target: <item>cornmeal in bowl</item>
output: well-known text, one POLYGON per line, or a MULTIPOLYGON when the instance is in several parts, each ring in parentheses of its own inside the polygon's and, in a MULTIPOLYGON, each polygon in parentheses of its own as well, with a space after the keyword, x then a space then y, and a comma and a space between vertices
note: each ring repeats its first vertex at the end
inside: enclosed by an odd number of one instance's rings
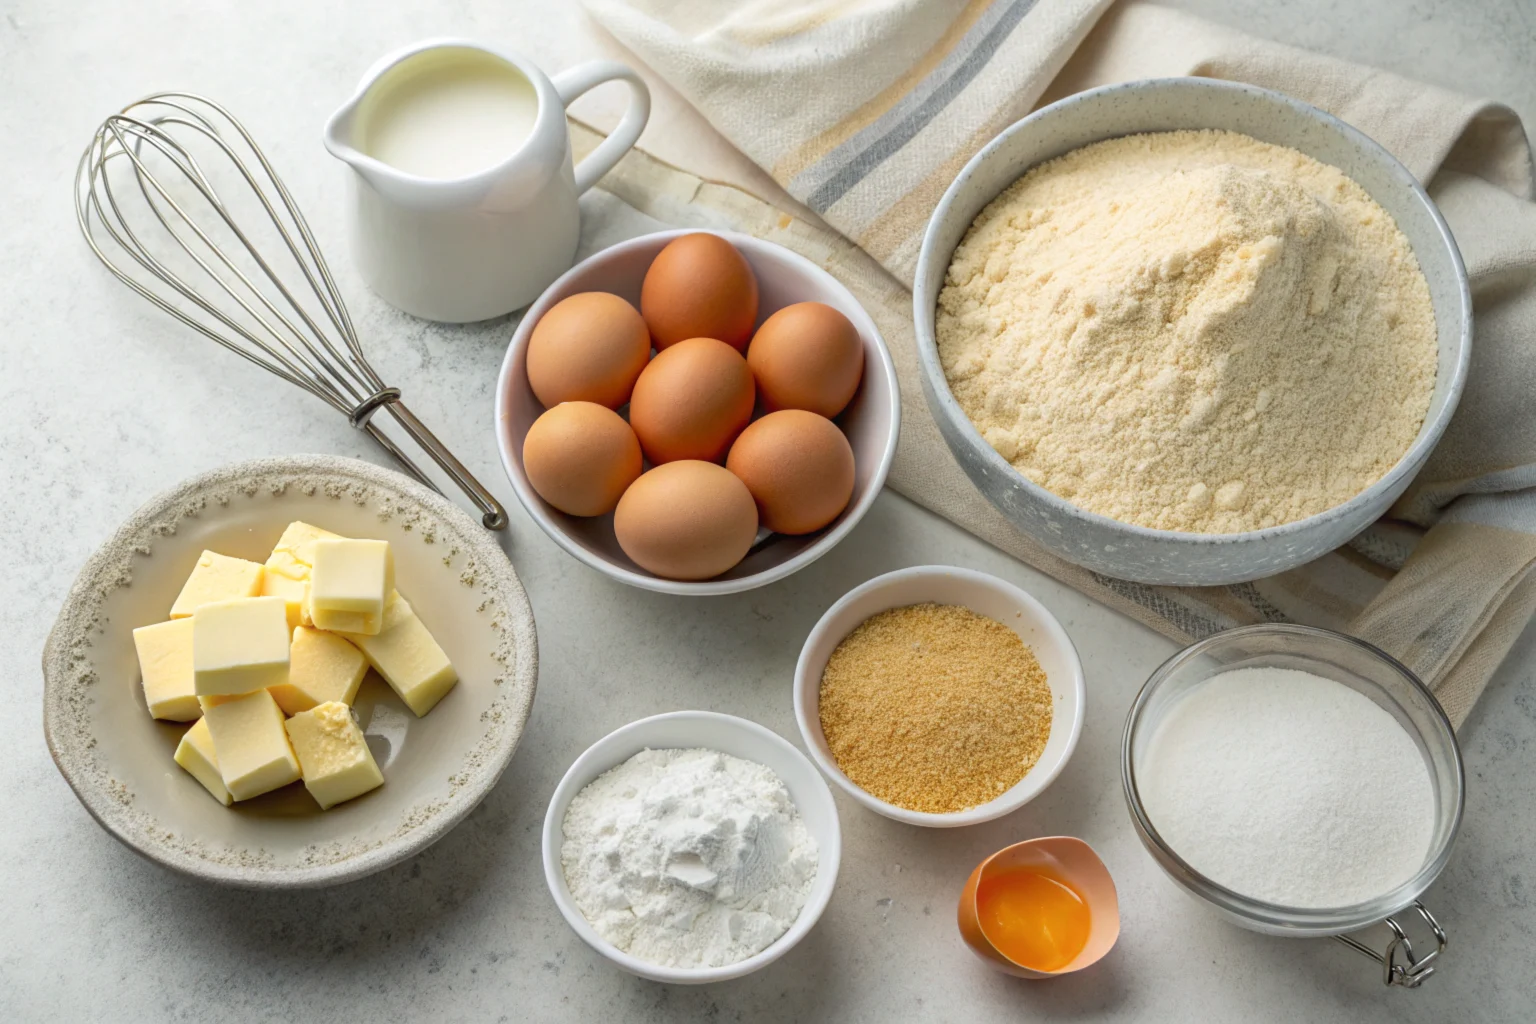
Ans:
POLYGON ((1408 451, 1428 411, 1436 375, 1436 326, 1427 283, 1405 237, 1389 214, 1344 173, 1300 153, 1232 132, 1205 130, 1132 135, 1089 145, 1035 167, 983 209, 954 253, 938 302, 936 332, 940 360, 954 397, 986 441, 1029 480, 1089 511, 1149 528, 1202 533, 1241 533, 1299 520, 1341 504, 1379 479, 1408 451))

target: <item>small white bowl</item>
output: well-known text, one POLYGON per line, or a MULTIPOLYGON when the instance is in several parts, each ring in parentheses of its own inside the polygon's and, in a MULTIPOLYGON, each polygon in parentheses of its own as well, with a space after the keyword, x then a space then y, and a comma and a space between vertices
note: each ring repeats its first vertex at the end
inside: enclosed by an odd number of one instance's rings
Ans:
POLYGON ((952 566, 919 566, 896 571, 875 578, 847 593, 822 616, 807 638, 797 664, 794 685, 794 711, 807 749, 825 774, 862 805, 897 821, 931 827, 955 827, 985 822, 1013 812, 1043 792, 1064 768, 1078 741, 1082 727, 1085 698, 1084 676, 1075 647, 1059 622, 1038 600, 1014 585, 984 573, 952 566), (1046 674, 1053 699, 1053 722, 1047 744, 1035 766, 1017 784, 987 803, 955 813, 930 813, 905 809, 875 797, 848 778, 838 766, 822 732, 819 713, 819 689, 826 664, 841 641, 866 619, 885 610, 927 602, 962 606, 1010 627, 1030 647, 1046 674))
POLYGON ((847 288, 819 266, 781 246, 738 233, 711 231, 735 245, 752 267, 761 289, 757 324, 781 308, 798 302, 817 301, 838 309, 854 324, 864 345, 864 377, 851 404, 835 419, 849 440, 855 459, 855 484, 848 506, 827 528, 804 536, 765 535, 738 565, 721 575, 705 581, 676 581, 654 576, 629 559, 616 542, 611 515, 587 518, 564 514, 537 496, 522 466, 522 447, 529 428, 544 410, 533 393, 526 376, 526 350, 533 328, 548 309, 569 295, 596 290, 617 294, 638 307, 642 279, 656 255, 674 238, 698 231, 678 230, 649 234, 611 246, 576 265, 546 290, 524 315, 506 352, 497 386, 495 412, 496 437, 504 468, 520 501, 540 528, 576 559, 621 582, 659 592, 686 595, 720 595, 748 590, 782 579, 816 560, 842 540, 865 514, 885 482, 896 448, 900 419, 899 389, 893 362, 873 321, 847 288))
POLYGON ((679 711, 649 717, 623 726, 593 744, 572 764, 553 793, 543 826, 542 845, 544 872, 552 896, 569 925, 590 946, 629 973, 658 982, 677 984, 706 984, 745 976, 777 960, 809 933, 830 901, 840 865, 841 839, 837 809, 829 788, 807 758, 786 740, 759 724, 734 716, 702 711, 679 711), (788 931, 756 955, 734 964, 704 968, 672 968, 647 962, 619 950, 596 932, 577 906, 569 890, 562 867, 563 823, 572 799, 593 780, 644 749, 707 748, 766 766, 783 781, 819 848, 818 871, 806 903, 788 931))

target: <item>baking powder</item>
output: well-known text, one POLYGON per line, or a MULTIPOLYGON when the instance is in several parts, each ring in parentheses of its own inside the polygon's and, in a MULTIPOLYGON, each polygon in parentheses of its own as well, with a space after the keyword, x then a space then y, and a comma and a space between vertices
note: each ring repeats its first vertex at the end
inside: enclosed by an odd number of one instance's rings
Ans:
POLYGON ((723 966, 744 960, 767 947, 792 925, 805 903, 817 873, 818 849, 781 779, 762 765, 706 749, 645 750, 588 784, 570 803, 563 826, 562 864, 567 883, 581 912, 603 938, 639 959, 669 967, 723 966))
POLYGON ((1137 766, 1138 788, 1147 816, 1169 847, 1205 877, 1252 898, 1294 907, 1339 907, 1377 897, 1412 877, 1423 864, 1433 834, 1435 801, 1427 766, 1413 739, 1386 710, 1349 686, 1302 671, 1252 667, 1218 674, 1179 697, 1156 727, 1137 766))

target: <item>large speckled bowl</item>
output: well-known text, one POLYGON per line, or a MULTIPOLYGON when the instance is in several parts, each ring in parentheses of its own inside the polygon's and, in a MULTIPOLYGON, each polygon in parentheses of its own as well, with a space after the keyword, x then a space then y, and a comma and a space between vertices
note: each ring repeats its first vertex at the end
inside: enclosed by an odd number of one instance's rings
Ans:
POLYGON ((170 868, 208 881, 259 888, 313 887, 354 880, 411 856, 446 834, 488 793, 510 761, 530 712, 538 670, 532 611, 513 568, 491 534, 457 506, 402 475, 361 461, 325 455, 303 455, 238 463, 193 478, 143 505, 85 565, 44 648, 44 725, 54 761, 86 809, 109 833, 140 854, 170 868), (226 809, 171 759, 186 724, 154 721, 145 707, 131 630, 163 619, 203 548, 263 562, 286 524, 301 519, 344 535, 390 540, 399 587, 452 660, 461 680, 425 717, 417 718, 372 671, 353 705, 386 782, 378 789, 324 812, 298 783, 226 809))
POLYGON ((1412 174, 1373 140, 1328 114, 1276 92, 1218 80, 1184 78, 1141 81, 1091 90, 1047 106, 1007 129, 972 158, 948 189, 930 219, 921 248, 914 289, 914 315, 925 394, 938 425, 954 456, 979 489, 1016 527, 1068 561, 1112 577, 1156 584, 1213 585, 1257 579, 1301 565, 1348 541, 1386 511, 1408 486, 1445 430, 1462 391, 1471 353, 1471 300, 1464 266, 1447 224, 1412 174), (1142 528, 1087 511, 1025 479, 984 440, 951 394, 940 362, 935 337, 936 302, 955 248, 983 207, 1034 165, 1090 143, 1134 133, 1181 129, 1226 129, 1300 151, 1349 175, 1393 216, 1409 241, 1428 282, 1438 329, 1438 376, 1428 412, 1414 443, 1387 474, 1349 501, 1309 518, 1263 530, 1230 534, 1198 534, 1142 528))

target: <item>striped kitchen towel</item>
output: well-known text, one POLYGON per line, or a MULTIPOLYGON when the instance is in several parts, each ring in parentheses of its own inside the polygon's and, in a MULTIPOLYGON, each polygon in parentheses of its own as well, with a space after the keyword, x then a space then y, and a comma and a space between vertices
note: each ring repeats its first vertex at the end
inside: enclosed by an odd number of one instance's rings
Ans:
POLYGON ((720 131, 791 193, 909 285, 926 221, 945 189, 972 154, 1003 128, 1027 114, 1110 0, 845 0, 841 2, 766 0, 728 4, 712 0, 585 0, 594 16, 700 108, 720 131))
POLYGON ((1386 648, 1428 682, 1457 726, 1471 713, 1487 682, 1536 611, 1536 249, 1532 155, 1520 120, 1506 106, 1251 37, 1152 4, 1062 0, 776 0, 732 4, 710 0, 584 0, 597 19, 696 106, 741 151, 827 222, 814 224, 702 179, 661 181, 661 169, 637 174, 641 153, 604 182, 631 203, 670 223, 734 227, 789 246, 830 269, 853 291, 881 328, 897 367, 903 406, 902 432, 890 487, 1037 568, 1177 639, 1191 639, 1247 622, 1289 620, 1345 630, 1386 648), (1285 92, 1337 115, 1381 142, 1426 184, 1454 233, 1468 268, 1476 321, 1473 364, 1457 414, 1420 476, 1386 518, 1344 547, 1291 572, 1230 587, 1153 587, 1110 579, 1059 560, 1013 528, 963 475, 936 428, 922 395, 908 289, 927 216, 964 162, 993 135, 1043 102, 1109 83, 1181 74, 1230 79, 1285 92))

